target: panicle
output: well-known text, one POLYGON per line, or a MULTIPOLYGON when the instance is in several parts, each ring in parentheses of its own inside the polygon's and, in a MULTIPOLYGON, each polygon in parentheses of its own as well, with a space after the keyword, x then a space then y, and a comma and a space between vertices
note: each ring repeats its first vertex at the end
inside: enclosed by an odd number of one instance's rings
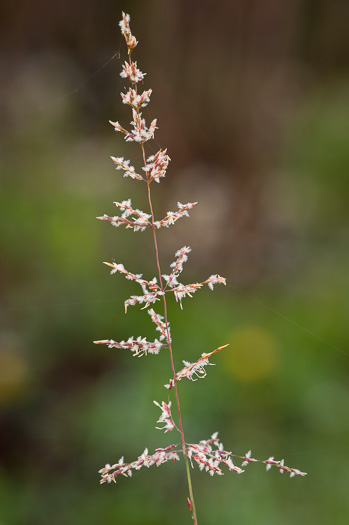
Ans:
MULTIPOLYGON (((124 177, 147 182, 151 215, 133 207, 130 199, 114 203, 122 214, 114 216, 103 215, 97 218, 108 222, 117 227, 123 225, 136 231, 144 231, 147 227, 153 230, 156 252, 157 248, 155 232, 158 228, 171 226, 180 218, 189 216, 189 212, 198 202, 177 203, 178 211, 168 211, 163 219, 155 221, 150 196, 150 183, 154 181, 159 183, 166 175, 170 159, 165 148, 145 159, 144 143, 154 138, 157 122, 155 118, 148 127, 140 110, 150 102, 151 88, 138 93, 138 84, 144 80, 145 74, 137 66, 137 62, 131 60, 131 55, 138 42, 132 34, 130 27, 130 15, 123 13, 119 26, 127 44, 129 62, 125 61, 120 76, 130 81, 132 85, 127 91, 120 93, 123 103, 131 107, 132 113, 131 129, 126 129, 117 121, 109 121, 115 130, 123 134, 126 141, 140 143, 144 165, 141 176, 129 162, 122 157, 111 157, 117 170, 123 170, 124 177)), ((108 464, 98 472, 102 474, 101 483, 115 481, 119 475, 130 477, 134 471, 140 470, 144 466, 160 465, 170 460, 177 461, 181 452, 188 458, 192 467, 196 464, 211 475, 223 475, 223 467, 240 474, 245 471, 233 463, 232 457, 242 459, 242 468, 252 462, 264 463, 267 470, 275 466, 281 473, 288 472, 291 477, 298 475, 305 476, 303 471, 285 466, 284 460, 276 461, 272 455, 266 460, 253 459, 250 450, 244 457, 225 450, 216 432, 207 440, 203 440, 196 444, 189 444, 184 441, 183 430, 177 427, 171 414, 171 401, 153 402, 162 412, 157 422, 162 425, 155 428, 168 432, 176 428, 181 434, 181 442, 164 448, 157 448, 151 456, 147 449, 134 461, 126 464, 122 456, 114 465, 108 464)), ((141 285, 142 295, 133 295, 124 302, 126 312, 129 306, 139 304, 146 308, 158 301, 167 293, 172 293, 182 309, 182 298, 191 296, 206 284, 212 291, 217 284, 226 284, 226 279, 218 275, 212 275, 201 283, 183 284, 177 281, 191 250, 187 245, 175 253, 176 260, 170 265, 171 271, 169 275, 160 275, 160 264, 157 256, 157 263, 159 271, 159 285, 157 279, 145 280, 141 274, 135 274, 126 270, 123 264, 105 262, 111 269, 111 274, 120 273, 127 279, 141 285)), ((97 340, 93 343, 113 348, 128 350, 135 356, 159 353, 162 348, 170 349, 172 358, 170 326, 167 317, 166 301, 164 300, 164 317, 151 308, 147 311, 160 334, 159 339, 149 342, 145 336, 133 337, 117 342, 112 339, 97 340)), ((203 353, 195 362, 183 361, 184 367, 176 373, 172 363, 173 376, 165 387, 170 391, 183 377, 193 381, 206 376, 206 367, 213 364, 209 360, 211 356, 229 345, 223 345, 211 352, 203 353)), ((188 505, 193 514, 194 523, 196 517, 194 501, 188 497, 188 505)))

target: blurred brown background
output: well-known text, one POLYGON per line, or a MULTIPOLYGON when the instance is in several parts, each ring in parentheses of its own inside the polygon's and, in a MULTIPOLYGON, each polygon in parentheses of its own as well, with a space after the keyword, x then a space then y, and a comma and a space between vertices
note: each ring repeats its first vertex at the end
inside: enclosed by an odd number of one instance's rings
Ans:
POLYGON ((147 315, 134 309, 124 316, 123 301, 138 290, 118 276, 111 277, 100 262, 116 259, 132 271, 151 276, 155 273, 151 235, 114 229, 94 217, 114 213, 113 201, 131 197, 136 206, 147 208, 143 188, 114 171, 109 155, 124 156, 137 165, 137 148, 114 133, 107 120, 119 120, 125 127, 132 117, 118 95, 127 84, 118 75, 127 53, 117 25, 122 10, 131 14, 131 27, 140 43, 134 54, 142 71, 148 72, 143 86, 154 89, 150 105, 143 111, 146 119, 158 118, 159 129, 147 152, 166 147, 172 160, 166 180, 153 189, 157 216, 176 206, 176 202, 200 201, 190 216, 159 235, 163 272, 178 248, 189 244, 193 250, 182 281, 200 281, 215 272, 228 277, 227 289, 200 292, 179 311, 176 305, 169 305, 177 366, 227 342, 232 346, 216 357, 205 381, 181 385, 185 426, 191 442, 207 438, 217 429, 226 448, 242 454, 251 448, 256 457, 274 456, 309 473, 307 478, 291 480, 259 465, 250 465, 244 475, 213 478, 195 471, 193 475, 200 524, 225 523, 341 524, 348 522, 348 437, 349 299, 348 258, 349 122, 348 36, 349 4, 346 0, 220 0, 213 2, 202 0, 48 2, 37 0, 1 4, 1 118, 0 402, 0 525, 87 524, 171 524, 189 521, 183 465, 167 465, 119 480, 117 486, 98 486, 98 468, 123 456, 130 462, 144 450, 167 445, 176 437, 154 430, 158 412, 151 400, 161 401, 169 373, 167 355, 132 360, 131 356, 94 346, 92 340, 154 334, 147 315))

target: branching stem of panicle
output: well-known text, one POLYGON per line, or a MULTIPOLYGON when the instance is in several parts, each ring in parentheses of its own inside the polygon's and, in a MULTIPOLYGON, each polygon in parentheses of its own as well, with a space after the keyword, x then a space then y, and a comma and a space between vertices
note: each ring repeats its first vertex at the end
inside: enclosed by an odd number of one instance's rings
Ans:
POLYGON ((195 462, 200 469, 208 471, 212 475, 223 475, 221 466, 225 465, 229 470, 239 474, 245 471, 233 463, 232 457, 243 459, 242 468, 251 462, 265 463, 267 471, 273 466, 281 472, 288 472, 290 477, 307 475, 298 469, 287 467, 283 459, 277 462, 272 456, 265 460, 258 460, 251 457, 251 450, 244 456, 239 456, 225 450, 216 432, 208 439, 195 444, 185 443, 181 410, 178 392, 178 383, 183 377, 193 381, 206 376, 205 367, 211 364, 209 358, 227 346, 223 345, 208 353, 204 353, 194 362, 183 361, 184 367, 176 373, 174 363, 166 298, 166 292, 172 292, 179 303, 186 296, 190 297, 206 283, 211 290, 218 283, 226 284, 226 279, 218 275, 212 275, 203 282, 186 285, 179 283, 177 279, 191 249, 186 245, 175 253, 176 259, 170 266, 172 270, 170 275, 162 275, 156 231, 159 227, 173 225, 180 217, 188 216, 188 211, 198 203, 177 204, 178 212, 168 212, 164 219, 155 221, 151 192, 151 182, 160 182, 160 178, 165 176, 169 160, 166 149, 160 150, 146 160, 144 143, 154 138, 157 121, 155 118, 147 128, 146 120, 142 118, 141 108, 148 103, 152 90, 145 90, 138 95, 137 84, 143 80, 145 73, 139 70, 136 62, 132 62, 131 54, 137 42, 130 29, 129 23, 130 17, 124 13, 119 25, 127 43, 129 63, 126 61, 122 68, 121 77, 130 79, 132 86, 127 93, 121 93, 123 102, 131 106, 133 119, 131 132, 116 122, 109 121, 117 131, 122 133, 126 141, 139 142, 145 175, 139 175, 124 157, 112 157, 117 169, 123 170, 125 176, 141 181, 147 185, 147 193, 150 214, 133 208, 130 199, 114 204, 123 211, 121 216, 110 217, 106 215, 97 219, 110 221, 113 226, 124 225, 137 231, 143 231, 149 226, 152 230, 158 276, 149 281, 142 278, 142 274, 134 274, 126 270, 121 263, 104 263, 113 269, 111 273, 117 272, 124 274, 126 278, 141 285, 143 292, 143 296, 131 296, 125 303, 125 309, 131 305, 145 303, 144 309, 162 297, 164 311, 164 315, 157 314, 152 308, 147 309, 161 336, 152 343, 144 337, 131 337, 126 341, 116 342, 110 339, 94 341, 98 344, 104 344, 110 347, 129 349, 136 355, 159 352, 161 348, 169 349, 172 377, 165 386, 168 390, 168 403, 153 401, 162 411, 158 421, 163 427, 155 427, 166 432, 175 428, 181 434, 181 441, 164 448, 157 448, 154 454, 149 455, 147 447, 137 460, 126 464, 123 457, 115 465, 108 464, 99 471, 102 475, 101 483, 114 481, 118 475, 131 475, 133 470, 138 470, 143 466, 159 465, 170 460, 179 460, 179 452, 183 452, 189 494, 187 501, 194 525, 198 524, 191 477, 191 468, 195 462), (170 390, 174 390, 177 405, 178 425, 173 421, 171 410, 170 390))

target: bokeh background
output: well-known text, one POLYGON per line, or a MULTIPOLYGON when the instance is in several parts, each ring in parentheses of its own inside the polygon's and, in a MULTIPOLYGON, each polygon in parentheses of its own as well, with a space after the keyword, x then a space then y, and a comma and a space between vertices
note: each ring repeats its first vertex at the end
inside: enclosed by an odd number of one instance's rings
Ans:
POLYGON ((112 131, 108 118, 127 124, 131 115, 118 96, 126 84, 118 75, 127 53, 117 25, 122 9, 131 14, 133 31, 140 43, 135 54, 141 69, 147 72, 145 87, 154 89, 151 102, 144 112, 146 118, 158 118, 159 129, 149 151, 166 146, 172 160, 167 179, 153 190, 158 218, 180 202, 199 201, 191 216, 159 234, 163 272, 180 246, 190 245, 193 250, 183 278, 184 282, 200 281, 215 272, 227 277, 229 286, 214 293, 204 290, 184 302, 184 310, 169 304, 177 366, 227 342, 231 347, 216 355, 204 381, 180 383, 184 422, 189 441, 205 439, 218 430, 225 447, 243 455, 251 448, 254 456, 264 459, 271 455, 309 473, 307 477, 291 479, 259 464, 248 466, 245 474, 212 478, 195 470, 193 476, 200 524, 344 524, 349 520, 349 444, 349 329, 348 225, 349 155, 349 3, 345 0, 250 0, 74 1, 21 0, 1 5, 1 198, 0 449, 0 525, 174 524, 191 522, 185 500, 187 492, 182 462, 142 471, 113 485, 99 486, 98 469, 123 455, 130 462, 145 449, 169 445, 175 437, 153 429, 159 413, 152 400, 162 401, 170 371, 167 353, 139 359, 92 344, 92 340, 154 334, 148 315, 134 308, 125 317, 122 302, 138 289, 118 276, 111 276, 101 262, 116 260, 131 270, 152 277, 155 271, 151 235, 121 230, 95 220, 97 215, 114 213, 113 201, 132 197, 136 207, 147 206, 142 185, 127 179, 114 170, 109 155, 124 156, 137 165, 138 150, 112 131))

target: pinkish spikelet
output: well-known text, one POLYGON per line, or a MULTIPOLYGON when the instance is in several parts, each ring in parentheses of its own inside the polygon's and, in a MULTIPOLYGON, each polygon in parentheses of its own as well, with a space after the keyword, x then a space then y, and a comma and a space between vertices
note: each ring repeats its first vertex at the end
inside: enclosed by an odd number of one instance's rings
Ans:
POLYGON ((164 423, 166 424, 162 427, 155 427, 160 430, 164 430, 166 434, 167 433, 177 427, 176 426, 173 420, 171 412, 171 403, 170 401, 167 405, 163 400, 161 404, 161 406, 157 401, 153 401, 155 405, 159 407, 162 411, 162 412, 157 422, 160 423, 164 423))

